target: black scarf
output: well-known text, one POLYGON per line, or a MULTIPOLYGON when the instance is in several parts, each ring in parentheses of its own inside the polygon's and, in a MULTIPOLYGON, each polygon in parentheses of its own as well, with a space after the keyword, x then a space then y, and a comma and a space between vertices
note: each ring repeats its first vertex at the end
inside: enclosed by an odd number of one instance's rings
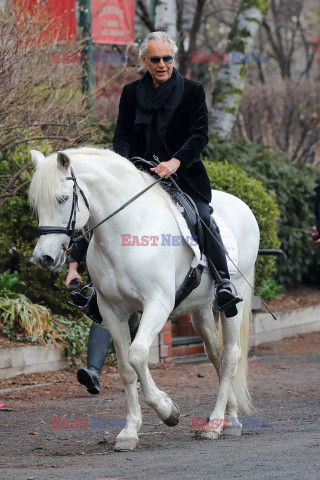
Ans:
POLYGON ((135 123, 136 127, 140 125, 146 127, 148 148, 150 144, 151 127, 153 119, 156 121, 156 130, 158 134, 158 141, 163 142, 164 135, 175 110, 180 102, 183 91, 184 80, 174 67, 171 76, 171 77, 157 88, 154 87, 152 78, 149 72, 146 72, 139 82, 137 88, 137 107, 135 123))

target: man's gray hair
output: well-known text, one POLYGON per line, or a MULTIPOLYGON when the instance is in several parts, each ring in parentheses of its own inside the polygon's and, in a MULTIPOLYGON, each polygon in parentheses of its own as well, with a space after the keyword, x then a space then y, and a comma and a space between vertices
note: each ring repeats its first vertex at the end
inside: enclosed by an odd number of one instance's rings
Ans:
POLYGON ((174 55, 178 50, 178 48, 174 40, 167 32, 161 31, 155 31, 147 35, 141 44, 139 50, 139 56, 143 56, 145 57, 147 52, 149 41, 155 39, 153 40, 167 41, 169 42, 173 53, 174 55))

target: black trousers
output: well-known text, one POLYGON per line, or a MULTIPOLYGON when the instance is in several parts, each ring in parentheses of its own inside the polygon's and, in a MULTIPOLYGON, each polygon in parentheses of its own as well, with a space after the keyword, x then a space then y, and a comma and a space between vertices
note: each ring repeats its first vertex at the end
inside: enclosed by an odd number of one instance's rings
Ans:
MULTIPOLYGON (((210 228, 210 232, 203 226, 205 241, 205 252, 208 258, 211 260, 219 274, 222 279, 230 279, 228 270, 226 257, 221 236, 219 231, 215 223, 211 221, 210 206, 208 202, 203 199, 189 193, 191 197, 194 201, 198 209, 199 214, 201 218, 204 222, 208 228, 210 228), (214 239, 210 233, 211 231, 215 238, 214 239)), ((212 276, 217 280, 216 274, 212 268, 211 270, 212 276)))

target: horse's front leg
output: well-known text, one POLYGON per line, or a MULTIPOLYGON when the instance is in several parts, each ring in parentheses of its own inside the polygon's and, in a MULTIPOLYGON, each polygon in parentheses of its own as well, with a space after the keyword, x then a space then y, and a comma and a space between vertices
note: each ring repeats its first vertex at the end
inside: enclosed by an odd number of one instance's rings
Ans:
POLYGON ((114 314, 112 310, 101 300, 99 302, 99 309, 110 332, 115 346, 118 364, 119 373, 123 382, 127 404, 127 418, 126 425, 118 434, 115 446, 116 451, 134 450, 138 442, 138 433, 142 424, 142 418, 136 385, 137 376, 134 370, 130 365, 128 361, 128 354, 130 343, 130 335, 128 323, 124 321, 120 321, 114 314))
POLYGON ((155 336, 159 334, 172 310, 172 306, 166 305, 153 299, 153 301, 147 304, 144 308, 138 332, 129 350, 129 359, 130 365, 134 368, 138 375, 144 395, 145 403, 153 408, 157 414, 166 425, 171 426, 178 425, 180 412, 177 405, 170 399, 166 393, 160 390, 156 386, 148 368, 149 350, 155 336))

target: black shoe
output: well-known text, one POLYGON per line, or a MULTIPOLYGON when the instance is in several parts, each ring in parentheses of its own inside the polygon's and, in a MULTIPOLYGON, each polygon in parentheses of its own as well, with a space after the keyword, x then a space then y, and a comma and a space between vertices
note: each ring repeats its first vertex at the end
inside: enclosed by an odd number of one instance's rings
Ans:
POLYGON ((235 288, 235 295, 228 284, 231 284, 230 280, 225 279, 221 282, 216 284, 215 288, 216 292, 215 291, 216 299, 216 306, 218 311, 224 312, 226 317, 229 318, 235 316, 238 312, 236 304, 244 300, 237 293, 235 288))
POLYGON ((82 367, 78 370, 77 374, 77 378, 80 384, 81 384, 87 387, 87 391, 91 394, 99 394, 100 392, 99 376, 97 372, 93 369, 89 369, 82 367))

